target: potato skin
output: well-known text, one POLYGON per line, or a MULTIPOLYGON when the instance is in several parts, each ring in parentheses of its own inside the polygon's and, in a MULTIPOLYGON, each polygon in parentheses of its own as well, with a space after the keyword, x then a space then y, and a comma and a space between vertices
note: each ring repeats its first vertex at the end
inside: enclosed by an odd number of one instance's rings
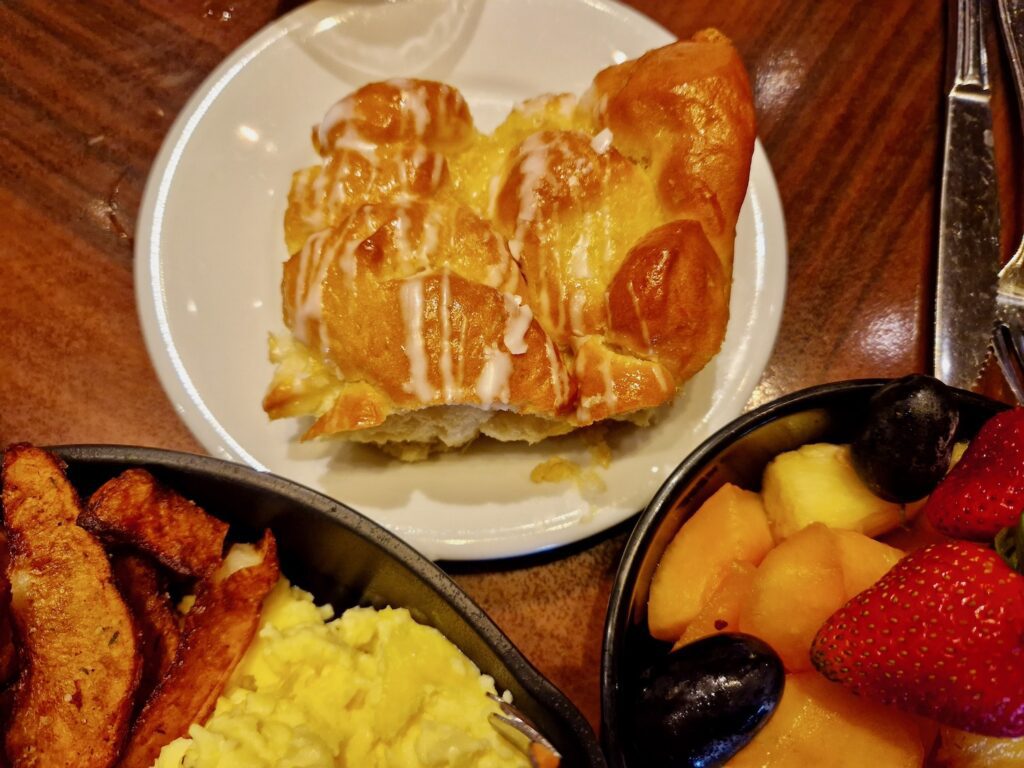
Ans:
POLYGON ((107 556, 97 539, 76 524, 80 509, 78 497, 65 476, 63 464, 52 454, 29 445, 15 445, 5 451, 3 463, 3 504, 10 554, 7 574, 12 588, 11 612, 22 658, 5 746, 9 760, 15 768, 106 768, 114 764, 127 732, 141 667, 131 616, 113 581, 107 556))

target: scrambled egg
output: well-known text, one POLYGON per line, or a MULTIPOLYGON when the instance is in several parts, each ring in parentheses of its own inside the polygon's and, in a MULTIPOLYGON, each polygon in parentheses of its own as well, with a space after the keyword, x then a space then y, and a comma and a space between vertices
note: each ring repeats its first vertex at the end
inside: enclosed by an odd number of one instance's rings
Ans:
POLYGON ((310 594, 281 581, 267 598, 258 634, 205 725, 193 725, 187 736, 165 746, 153 768, 337 768, 401 768, 419 766, 494 768, 524 768, 528 761, 495 731, 486 718, 498 706, 484 694, 495 692, 494 683, 437 630, 416 623, 406 609, 351 608, 335 621, 330 606, 316 607, 310 594))

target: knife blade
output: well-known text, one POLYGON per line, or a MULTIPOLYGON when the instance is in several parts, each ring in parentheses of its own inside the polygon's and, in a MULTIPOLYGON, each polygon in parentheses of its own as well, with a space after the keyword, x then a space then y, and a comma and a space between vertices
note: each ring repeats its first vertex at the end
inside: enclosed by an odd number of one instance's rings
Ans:
POLYGON ((994 158, 990 90, 984 30, 985 16, 981 0, 956 0, 956 46, 953 83, 948 95, 942 179, 936 280, 933 373, 949 385, 968 389, 977 382, 986 360, 995 317, 996 278, 1000 265, 1000 230, 998 189, 994 158))

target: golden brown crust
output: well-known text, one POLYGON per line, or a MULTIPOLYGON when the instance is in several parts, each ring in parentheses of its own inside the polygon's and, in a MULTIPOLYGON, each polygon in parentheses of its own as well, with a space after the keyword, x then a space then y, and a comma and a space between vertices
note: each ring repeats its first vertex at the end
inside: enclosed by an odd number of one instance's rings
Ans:
POLYGON ((139 708, 167 672, 176 655, 181 635, 181 617, 173 607, 167 588, 166 580, 153 563, 145 557, 127 552, 121 552, 111 555, 111 564, 115 582, 132 615, 136 629, 137 644, 142 657, 142 673, 136 696, 139 708))
POLYGON ((98 541, 75 523, 80 513, 77 495, 63 474, 63 464, 53 455, 29 445, 14 445, 5 451, 3 463, 3 493, 4 519, 10 545, 8 574, 12 587, 12 612, 22 655, 5 749, 13 766, 103 768, 113 765, 127 730, 141 667, 130 614, 114 585, 107 557, 98 541))
POLYGON ((276 352, 278 372, 263 405, 272 418, 302 414, 314 417, 306 438, 338 434, 375 441, 441 440, 408 415, 440 420, 438 406, 469 406, 503 415, 501 428, 484 417, 460 422, 465 429, 508 439, 536 439, 605 418, 620 418, 665 403, 719 351, 727 327, 735 226, 746 189, 755 133, 751 88, 740 58, 727 37, 711 30, 600 72, 578 106, 567 96, 541 98, 517 110, 491 137, 479 137, 455 88, 422 81, 394 81, 366 86, 334 106, 315 136, 325 164, 296 174, 286 224, 290 252, 282 283, 285 322, 314 362, 276 352), (509 423, 516 414, 532 425, 519 431, 509 423))
POLYGON ((730 275, 734 228, 747 187, 750 161, 756 132, 752 95, 746 70, 730 40, 714 29, 697 33, 694 38, 648 52, 637 60, 599 72, 587 101, 598 123, 612 131, 617 149, 649 169, 656 180, 660 201, 671 217, 698 220, 713 243, 730 275))
POLYGON ((94 493, 79 519, 80 526, 114 543, 127 544, 144 552, 175 572, 185 576, 203 576, 218 568, 222 558, 224 541, 228 528, 227 524, 207 514, 200 508, 174 491, 164 487, 149 473, 142 469, 129 469, 106 483, 94 493))
POLYGON ((165 745, 186 734, 191 723, 202 723, 212 711, 217 699, 249 645, 258 627, 263 601, 280 577, 275 540, 268 530, 257 548, 259 562, 235 571, 221 579, 215 574, 198 582, 195 603, 184 618, 184 631, 177 655, 170 669, 148 699, 134 724, 118 768, 149 768, 165 745))
MULTIPOLYGON (((18 670, 17 649, 14 642, 11 612, 11 589, 7 574, 9 566, 9 547, 6 533, 0 529, 0 686, 4 686, 14 677, 18 670)), ((4 718, 0 717, 0 726, 5 722, 4 718)))
POLYGON ((456 151, 466 146, 473 136, 474 130, 468 106, 459 91, 454 87, 434 81, 399 78, 365 85, 342 99, 329 110, 323 125, 314 135, 315 146, 322 155, 327 156, 341 147, 375 145, 405 142, 414 142, 439 151, 456 151))
POLYGON ((675 221, 653 230, 632 248, 608 289, 608 340, 638 357, 655 359, 663 364, 676 382, 686 381, 704 366, 718 350, 723 340, 729 312, 730 282, 720 261, 699 224, 692 221, 675 221))

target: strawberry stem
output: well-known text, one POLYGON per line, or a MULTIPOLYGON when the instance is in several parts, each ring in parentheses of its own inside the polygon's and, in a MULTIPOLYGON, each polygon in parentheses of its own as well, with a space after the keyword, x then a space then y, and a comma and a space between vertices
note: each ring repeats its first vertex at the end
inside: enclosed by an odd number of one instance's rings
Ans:
POLYGON ((994 542, 995 550, 1010 567, 1019 573, 1024 573, 1024 513, 1017 525, 1004 528, 996 536, 994 542))

